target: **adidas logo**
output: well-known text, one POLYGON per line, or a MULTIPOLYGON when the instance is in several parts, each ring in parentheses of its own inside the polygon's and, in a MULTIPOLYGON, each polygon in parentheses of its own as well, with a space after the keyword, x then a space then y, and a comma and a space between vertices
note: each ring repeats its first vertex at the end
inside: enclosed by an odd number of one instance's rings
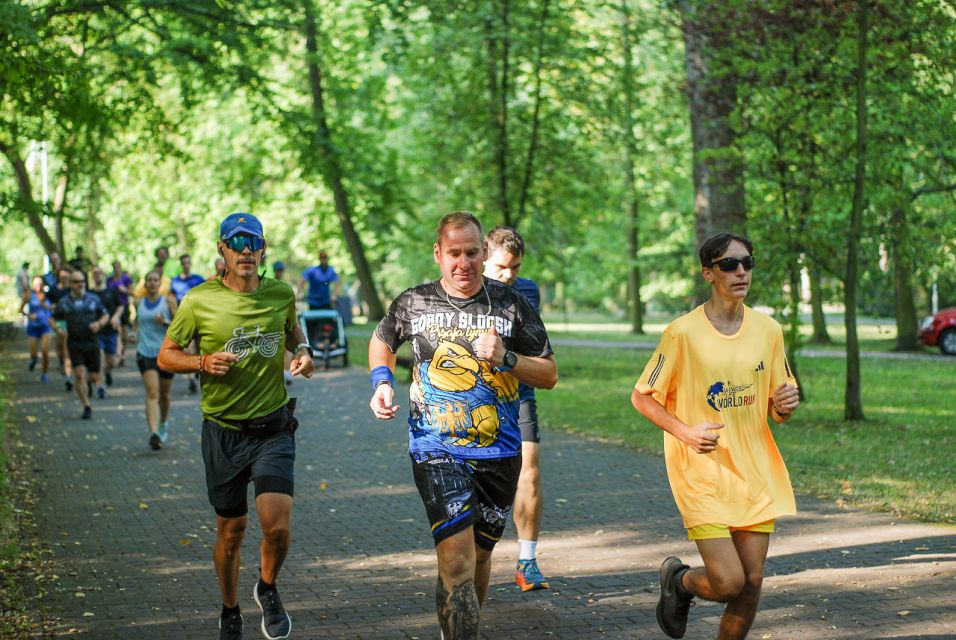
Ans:
POLYGON ((754 370, 756 372, 765 371, 764 362, 761 360, 758 365, 754 370))

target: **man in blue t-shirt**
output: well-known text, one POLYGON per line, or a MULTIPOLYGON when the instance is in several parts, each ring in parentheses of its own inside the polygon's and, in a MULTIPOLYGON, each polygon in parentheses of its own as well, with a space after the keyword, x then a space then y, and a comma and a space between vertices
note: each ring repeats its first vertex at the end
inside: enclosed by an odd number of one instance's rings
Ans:
MULTIPOLYGON (((513 516, 518 536, 519 550, 515 581, 522 591, 528 591, 549 588, 549 584, 537 566, 536 553, 543 509, 543 502, 540 483, 540 434, 534 388, 521 384, 519 388, 519 423, 521 434, 522 464, 514 503, 513 516)), ((535 310, 540 312, 540 291, 534 280, 518 277, 525 250, 523 238, 515 229, 499 226, 491 230, 486 237, 487 259, 484 272, 485 276, 510 285, 525 297, 535 310)))
POLYGON ((298 286, 298 298, 302 298, 305 285, 309 286, 307 301, 310 309, 334 309, 335 300, 341 294, 341 284, 338 275, 333 267, 328 264, 328 254, 323 250, 319 254, 320 264, 309 268, 303 273, 298 286))
MULTIPOLYGON (((171 280, 170 290, 175 297, 177 305, 181 302, 188 292, 193 288, 205 282, 205 278, 197 274, 191 273, 191 256, 188 254, 182 254, 179 259, 183 271, 171 280)), ((188 379, 188 387, 190 393, 197 393, 198 389, 198 382, 199 374, 187 375, 188 379)), ((197 353, 195 340, 186 348, 186 353, 193 355, 197 353)))
POLYGON ((177 304, 182 301, 189 290, 206 281, 201 275, 191 273, 191 258, 189 254, 184 254, 179 258, 182 269, 182 272, 171 280, 171 291, 175 296, 177 304))

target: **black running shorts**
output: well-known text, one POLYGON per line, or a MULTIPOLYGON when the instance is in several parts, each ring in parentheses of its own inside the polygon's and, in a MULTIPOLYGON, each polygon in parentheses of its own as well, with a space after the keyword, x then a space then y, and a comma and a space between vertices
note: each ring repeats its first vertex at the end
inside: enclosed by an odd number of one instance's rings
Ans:
POLYGON ((67 348, 71 362, 73 367, 82 366, 86 368, 89 373, 99 373, 101 365, 100 349, 98 343, 93 345, 84 345, 78 346, 70 344, 68 340, 67 348))
POLYGON ((157 362, 157 358, 151 358, 137 353, 137 365, 140 372, 142 374, 149 370, 154 370, 158 372, 161 379, 170 379, 174 378, 174 373, 160 369, 157 362))
POLYGON ((521 401, 519 408, 519 425, 522 442, 540 443, 540 433, 535 399, 521 401))
POLYGON ((502 535, 511 513, 521 467, 521 456, 489 460, 459 460, 444 452, 412 454, 413 475, 427 514, 435 544, 472 526, 476 544, 487 550, 492 550, 502 535))
POLYGON ((294 482, 295 440, 292 431, 283 431, 267 437, 256 437, 221 427, 215 422, 204 420, 202 430, 202 451, 205 468, 208 498, 218 515, 230 518, 244 516, 248 512, 247 489, 250 480, 254 483, 256 497, 264 493, 279 493, 293 496, 294 482))

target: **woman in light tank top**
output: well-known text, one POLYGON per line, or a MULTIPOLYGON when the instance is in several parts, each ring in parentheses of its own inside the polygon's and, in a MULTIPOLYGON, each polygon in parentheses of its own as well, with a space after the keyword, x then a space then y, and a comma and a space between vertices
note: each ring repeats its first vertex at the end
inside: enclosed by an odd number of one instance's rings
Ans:
POLYGON ((160 450, 168 437, 168 420, 171 390, 174 374, 161 370, 157 364, 157 358, 166 333, 166 329, 176 311, 176 304, 172 296, 162 296, 159 291, 161 280, 159 272, 153 271, 145 277, 146 295, 137 302, 134 329, 137 340, 137 364, 142 376, 146 392, 146 418, 149 435, 148 442, 151 449, 160 450))

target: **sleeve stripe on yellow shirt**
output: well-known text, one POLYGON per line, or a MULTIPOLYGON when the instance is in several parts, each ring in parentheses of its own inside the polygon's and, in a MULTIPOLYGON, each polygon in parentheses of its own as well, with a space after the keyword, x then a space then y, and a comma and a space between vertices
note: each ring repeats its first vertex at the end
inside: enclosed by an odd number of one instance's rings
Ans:
POLYGON ((664 364, 665 358, 663 354, 659 354, 658 361, 652 373, 649 378, 648 382, 648 386, 654 387, 656 380, 662 369, 664 364))

